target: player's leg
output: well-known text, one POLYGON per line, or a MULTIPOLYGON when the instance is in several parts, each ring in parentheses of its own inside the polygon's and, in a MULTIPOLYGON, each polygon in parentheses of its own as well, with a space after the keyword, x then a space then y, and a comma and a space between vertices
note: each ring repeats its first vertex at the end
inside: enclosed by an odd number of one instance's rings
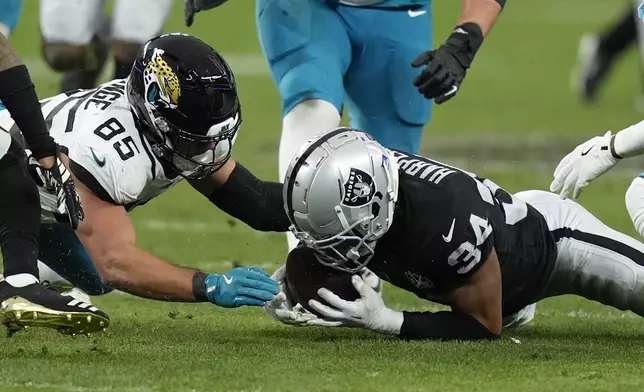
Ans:
POLYGON ((541 191, 526 191, 515 195, 533 206, 543 214, 552 233, 557 241, 557 259, 551 276, 542 296, 543 298, 567 294, 573 294, 623 310, 630 310, 644 317, 644 299, 641 295, 644 290, 644 244, 607 226, 580 205, 568 199, 562 200, 558 195, 541 191))
MULTIPOLYGON (((54 276, 50 277, 40 276, 41 280, 49 280, 50 284, 63 286, 66 282, 90 295, 102 295, 113 291, 111 287, 104 285, 100 275, 87 251, 69 225, 62 223, 43 223, 40 229, 40 247, 39 260, 65 280, 59 280, 54 276)), ((48 272, 45 268, 44 272, 48 272)))
POLYGON ((106 59, 107 49, 104 40, 97 35, 103 26, 104 18, 104 0, 40 0, 40 26, 43 42, 43 57, 53 70, 64 73, 61 83, 61 92, 81 88, 90 88, 95 86, 98 77, 106 59))
POLYGON ((635 228, 640 235, 644 237, 644 173, 642 173, 634 179, 625 194, 625 204, 635 228))
POLYGON ((597 35, 593 34, 587 34, 582 37, 579 44, 577 65, 573 68, 571 79, 572 86, 582 100, 589 101, 595 100, 598 90, 606 79, 615 60, 637 40, 637 25, 639 21, 635 7, 631 2, 620 18, 602 33, 597 35))
POLYGON ((523 308, 519 311, 513 314, 503 317, 502 324, 504 328, 517 328, 528 324, 534 319, 536 311, 536 302, 523 308))
MULTIPOLYGON (((344 91, 342 84, 344 74, 351 60, 351 48, 345 29, 337 13, 322 2, 309 0, 294 2, 287 0, 258 0, 256 4, 257 25, 261 45, 282 99, 283 120, 279 151, 279 176, 282 181, 290 162, 302 144, 318 134, 331 130, 339 125, 344 91)), ((289 249, 294 248, 296 241, 289 232, 289 249)))
POLYGON ((112 17, 113 21, 111 37, 113 41, 112 46, 114 52, 115 62, 114 79, 121 79, 128 76, 141 45, 160 33, 172 7, 172 0, 116 0, 112 17))
POLYGON ((98 331, 109 324, 109 316, 91 305, 78 301, 73 302, 67 297, 48 289, 40 284, 37 278, 38 237, 40 221, 40 201, 37 187, 28 172, 24 150, 7 132, 0 131, 0 181, 3 185, 3 190, 0 194, 0 245, 2 249, 4 280, 0 282, 0 320, 13 331, 28 326, 35 326, 55 328, 65 333, 85 333, 98 331))
POLYGON ((431 9, 427 7, 416 10, 413 17, 405 10, 398 11, 349 7, 340 7, 339 9, 347 24, 351 27, 354 46, 354 58, 347 74, 345 84, 349 99, 349 110, 352 126, 370 133, 384 146, 414 153, 418 152, 423 128, 430 116, 431 102, 420 95, 412 82, 419 71, 411 67, 412 60, 432 46, 431 9), (425 14, 418 13, 426 10, 425 14))
POLYGON ((13 31, 20 17, 22 10, 23 0, 4 0, 0 9, 0 33, 9 38, 11 32, 13 31))

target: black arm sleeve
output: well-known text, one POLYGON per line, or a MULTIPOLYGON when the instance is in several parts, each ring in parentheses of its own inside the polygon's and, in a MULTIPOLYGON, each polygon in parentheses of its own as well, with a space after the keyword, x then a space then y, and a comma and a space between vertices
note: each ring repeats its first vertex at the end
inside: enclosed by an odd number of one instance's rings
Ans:
POLYGON ((442 311, 437 313, 429 312, 403 312, 404 318, 399 337, 406 340, 424 339, 445 340, 495 340, 500 336, 492 332, 478 321, 466 313, 454 311, 442 311))
POLYGON ((257 178, 249 171, 241 165, 237 163, 226 182, 210 196, 209 200, 219 208, 230 215, 244 222, 254 229, 261 231, 274 231, 281 232, 288 231, 290 223, 285 211, 282 191, 284 186, 280 183, 263 181, 257 178))
POLYGON ((500 4, 502 8, 505 6, 506 0, 495 0, 496 2, 500 4))
POLYGON ((23 64, 0 72, 0 99, 11 115, 24 137, 35 158, 38 159, 49 156, 55 156, 57 152, 56 145, 53 138, 50 136, 41 111, 41 105, 36 94, 34 86, 27 69, 23 64))

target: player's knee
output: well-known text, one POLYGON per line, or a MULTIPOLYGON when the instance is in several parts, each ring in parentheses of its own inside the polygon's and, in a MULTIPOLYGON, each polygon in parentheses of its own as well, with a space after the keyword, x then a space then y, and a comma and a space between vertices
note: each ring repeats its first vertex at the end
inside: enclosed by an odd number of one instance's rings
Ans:
POLYGON ((644 178, 640 177, 636 177, 632 182, 625 194, 625 204, 635 228, 641 236, 644 236, 644 178))
POLYGON ((141 45, 140 43, 134 43, 126 42, 119 40, 117 40, 112 43, 112 49, 116 58, 120 61, 126 63, 133 63, 135 60, 141 45))
POLYGON ((341 118, 338 110, 335 105, 325 100, 317 99, 312 99, 301 102, 294 107, 284 116, 283 123, 283 132, 292 132, 305 133, 312 136, 315 136, 321 133, 327 132, 335 128, 339 125, 341 118))
POLYGON ((88 69, 95 68, 92 66, 91 51, 89 45, 79 45, 59 43, 49 43, 45 42, 43 45, 43 56, 45 60, 52 69, 59 72, 62 72, 74 69, 88 69))
POLYGON ((31 207, 34 206, 38 207, 39 214, 39 195, 37 187, 30 176, 28 172, 26 161, 26 157, 23 150, 15 140, 9 136, 10 142, 4 153, 0 145, 0 152, 2 155, 0 158, 0 181, 5 187, 0 194, 0 198, 6 203, 18 203, 13 207, 27 206, 31 207))

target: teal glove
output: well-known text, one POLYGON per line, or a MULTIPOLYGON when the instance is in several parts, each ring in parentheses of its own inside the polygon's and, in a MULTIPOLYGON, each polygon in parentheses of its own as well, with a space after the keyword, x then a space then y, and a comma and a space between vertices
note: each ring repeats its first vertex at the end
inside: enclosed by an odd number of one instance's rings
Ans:
POLYGON ((208 275, 205 280, 206 292, 206 296, 210 302, 223 307, 230 308, 238 307, 246 305, 255 306, 263 306, 266 301, 270 301, 280 290, 278 283, 270 278, 268 274, 258 267, 237 267, 223 275, 215 274, 208 275))

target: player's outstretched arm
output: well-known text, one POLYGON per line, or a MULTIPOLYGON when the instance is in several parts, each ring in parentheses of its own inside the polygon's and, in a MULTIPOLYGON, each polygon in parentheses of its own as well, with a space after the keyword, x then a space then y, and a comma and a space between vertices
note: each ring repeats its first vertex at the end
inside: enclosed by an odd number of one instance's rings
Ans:
MULTIPOLYGON (((358 276, 354 276, 352 281, 361 298, 356 301, 346 301, 324 288, 320 289, 318 293, 330 306, 311 299, 309 305, 326 318, 327 322, 337 321, 345 325, 350 325, 393 334, 405 339, 466 340, 497 339, 502 329, 502 310, 501 275, 499 263, 495 251, 492 251, 486 262, 471 276, 469 283, 454 290, 452 294, 452 311, 432 312, 400 312, 387 308, 381 297, 358 276)), ((309 324, 316 324, 312 320, 309 324)))
POLYGON ((283 187, 281 183, 260 180, 240 164, 230 159, 225 165, 210 177, 203 179, 190 181, 191 185, 206 197, 219 208, 230 215, 244 222, 254 229, 262 231, 274 231, 281 232, 288 231, 290 222, 284 209, 283 192, 283 187))
POLYGON ((265 272, 258 268, 236 268, 223 275, 203 273, 194 269, 176 266, 137 247, 135 231, 124 208, 101 200, 76 179, 79 194, 85 206, 86 218, 79 226, 77 235, 87 250, 100 273, 105 284, 142 297, 159 300, 189 302, 210 302, 225 307, 236 307, 244 305, 262 306, 280 290, 278 286, 265 272))
POLYGON ((463 0, 461 13, 457 25, 445 43, 437 49, 425 52, 420 55, 412 62, 412 66, 417 68, 424 67, 421 73, 413 81, 419 92, 428 99, 434 99, 435 104, 441 104, 452 98, 457 94, 476 53, 482 44, 484 38, 492 28, 500 14, 506 0, 463 0))
POLYGON ((612 168, 617 162, 623 158, 636 156, 644 153, 644 122, 640 122, 613 135, 610 130, 603 136, 597 136, 579 145, 561 160, 554 172, 554 179, 550 187, 551 192, 559 192, 563 198, 571 196, 574 200, 579 197, 584 187, 597 178, 612 168))

